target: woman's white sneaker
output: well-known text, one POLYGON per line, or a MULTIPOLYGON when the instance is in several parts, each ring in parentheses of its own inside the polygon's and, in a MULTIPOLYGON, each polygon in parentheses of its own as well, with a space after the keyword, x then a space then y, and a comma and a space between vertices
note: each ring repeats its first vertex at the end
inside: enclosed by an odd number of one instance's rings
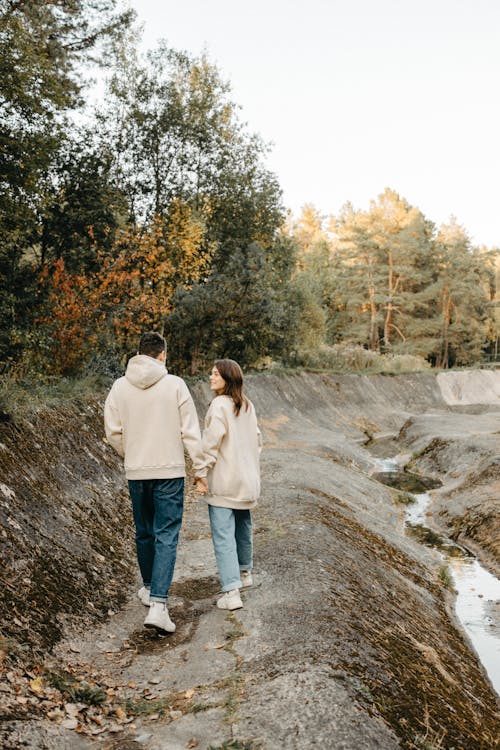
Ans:
POLYGON ((253 581, 251 571, 240 571, 240 578, 242 586, 240 587, 245 588, 249 587, 253 585, 253 581))
POLYGON ((149 589, 144 586, 139 589, 138 593, 137 594, 140 600, 144 605, 149 607, 150 605, 150 589, 149 589))
POLYGON ((148 614, 144 622, 144 627, 151 627, 164 632, 173 633, 176 628, 175 624, 171 621, 166 604, 161 602, 151 602, 148 614))
POLYGON ((217 601, 217 607, 221 609, 233 610, 238 609, 243 607, 242 601, 240 596, 239 589, 234 589, 224 593, 217 601))

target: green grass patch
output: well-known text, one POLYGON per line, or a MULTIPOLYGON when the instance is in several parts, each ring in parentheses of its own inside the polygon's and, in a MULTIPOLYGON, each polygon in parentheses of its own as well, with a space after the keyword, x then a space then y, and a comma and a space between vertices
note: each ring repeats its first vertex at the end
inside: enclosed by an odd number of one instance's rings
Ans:
POLYGON ((161 715, 167 713, 170 709, 172 702, 172 696, 168 696, 153 700, 140 699, 136 700, 130 698, 125 701, 125 709, 127 714, 137 716, 146 716, 157 713, 161 715))
POLYGON ((69 675, 53 672, 46 672, 45 677, 48 683, 62 694, 64 698, 76 703, 84 703, 87 705, 99 705, 105 702, 107 698, 106 694, 100 686, 91 684, 84 681, 77 681, 69 675))
POLYGON ((451 590, 452 588, 452 580, 449 571, 448 566, 444 565, 440 567, 439 574, 439 578, 440 582, 446 589, 451 590))
POLYGON ((76 409, 83 403, 100 394, 104 395, 110 384, 103 381, 102 377, 89 376, 79 379, 60 378, 49 382, 28 379, 18 380, 7 375, 0 378, 0 412, 3 416, 4 421, 9 420, 15 421, 24 417, 28 418, 40 412, 57 408, 62 406, 76 409))

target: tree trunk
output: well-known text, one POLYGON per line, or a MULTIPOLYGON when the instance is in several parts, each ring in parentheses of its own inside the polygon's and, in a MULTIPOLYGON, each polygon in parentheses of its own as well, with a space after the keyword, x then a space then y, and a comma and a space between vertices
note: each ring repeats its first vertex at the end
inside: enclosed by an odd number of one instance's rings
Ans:
POLYGON ((451 298, 448 285, 446 285, 443 292, 443 318, 442 333, 440 357, 436 363, 437 367, 440 367, 446 369, 449 367, 449 329, 451 314, 451 298))
POLYGON ((193 347, 191 355, 190 372, 191 375, 196 375, 198 371, 198 360, 200 348, 200 343, 197 341, 193 347))
POLYGON ((390 346, 390 330, 392 321, 393 307, 392 297, 393 293, 393 288, 394 266, 392 253, 389 249, 387 253, 388 265, 388 300, 384 324, 384 333, 383 338, 384 342, 384 346, 387 350, 390 346))
POLYGON ((370 349, 374 351, 379 351, 379 339, 378 332, 377 315, 377 311, 375 299, 375 293, 374 288, 371 284, 369 289, 370 305, 370 349))

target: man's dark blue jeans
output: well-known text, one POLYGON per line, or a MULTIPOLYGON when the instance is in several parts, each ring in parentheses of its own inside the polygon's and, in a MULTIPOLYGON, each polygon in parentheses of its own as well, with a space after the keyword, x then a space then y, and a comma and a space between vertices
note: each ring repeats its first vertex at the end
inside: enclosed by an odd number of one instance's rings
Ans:
POLYGON ((166 602, 174 571, 179 531, 182 521, 184 497, 184 478, 167 479, 128 480, 136 532, 136 546, 138 562, 144 586, 150 587, 150 601, 166 602))

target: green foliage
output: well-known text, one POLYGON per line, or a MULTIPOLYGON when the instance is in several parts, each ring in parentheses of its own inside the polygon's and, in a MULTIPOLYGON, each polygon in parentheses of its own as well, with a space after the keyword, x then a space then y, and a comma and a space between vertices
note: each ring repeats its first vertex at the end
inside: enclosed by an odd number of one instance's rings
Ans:
POLYGON ((338 372, 367 371, 373 373, 377 372, 394 373, 421 371, 430 367, 429 363, 421 357, 410 355, 381 354, 357 345, 347 344, 340 344, 330 345, 322 344, 309 349, 299 349, 296 355, 297 364, 316 370, 328 370, 338 372))
POLYGON ((105 702, 107 697, 103 689, 97 685, 92 685, 86 682, 78 682, 72 675, 47 671, 45 674, 47 681, 54 687, 59 690, 65 699, 77 703, 84 703, 87 705, 99 705, 105 702))
POLYGON ((285 219, 278 179, 266 167, 267 146, 241 123, 229 86, 208 58, 175 51, 163 43, 143 57, 137 51, 137 31, 131 26, 132 12, 117 13, 117 0, 65 0, 22 2, 0 0, 0 325, 0 369, 36 373, 42 378, 93 373, 107 376, 120 370, 143 327, 166 331, 171 368, 194 374, 207 368, 215 357, 231 356, 246 366, 273 360, 288 365, 341 370, 355 368, 394 372, 422 368, 424 359, 441 367, 474 363, 487 349, 494 358, 498 353, 498 253, 472 247, 464 229, 453 222, 438 232, 419 210, 388 188, 362 212, 348 204, 325 228, 325 218, 309 203, 296 222, 285 219), (85 127, 71 125, 72 112, 83 104, 85 75, 103 55, 113 68, 105 103, 85 127))
POLYGON ((451 578, 448 566, 442 565, 439 570, 439 579, 442 585, 447 589, 452 590, 452 578, 451 578))
POLYGON ((0 378, 0 419, 10 419, 15 420, 24 417, 29 417, 41 411, 70 405, 76 409, 82 403, 109 386, 113 379, 122 373, 116 370, 106 375, 99 373, 85 373, 77 378, 47 378, 43 381, 38 373, 33 374, 32 367, 29 374, 19 372, 20 367, 11 369, 0 378))
MULTIPOLYGON (((220 357, 231 357, 245 365, 250 364, 264 354, 280 353, 287 347, 290 316, 290 308, 286 306, 283 288, 288 284, 287 273, 281 276, 281 285, 277 282, 276 269, 270 269, 266 254, 256 242, 242 250, 235 250, 228 258, 223 270, 215 269, 207 279, 194 285, 190 290, 179 288, 174 301, 174 310, 167 320, 167 334, 169 341, 170 360, 177 367, 184 369, 188 367, 191 374, 207 369, 214 359, 220 357), (274 277, 275 283, 271 288, 268 277, 274 277)), ((272 249, 267 253, 272 259, 272 249)))
POLYGON ((117 229, 125 226, 128 215, 128 206, 125 195, 114 182, 111 173, 112 156, 92 143, 92 134, 84 130, 62 143, 51 170, 51 182, 46 192, 40 218, 41 223, 39 259, 42 265, 62 258, 68 271, 76 273, 96 271, 99 266, 98 252, 110 253, 117 229))
POLYGON ((469 365, 480 359, 486 346, 498 348, 498 322, 495 318, 494 304, 497 294, 494 252, 473 248, 464 229, 453 222, 436 233, 433 224, 392 190, 386 189, 370 206, 369 211, 357 211, 349 204, 329 223, 330 235, 324 230, 322 218, 310 206, 306 206, 299 220, 291 230, 291 235, 301 246, 294 285, 303 292, 303 329, 298 333, 303 360, 314 366, 323 343, 342 342, 381 353, 422 357, 439 366, 469 365))
POLYGON ((0 358, 17 357, 25 344, 25 331, 31 326, 36 275, 36 253, 43 240, 43 215, 51 181, 50 173, 68 126, 66 114, 80 103, 83 64, 91 60, 106 43, 131 21, 132 12, 115 13, 116 0, 66 0, 18 2, 14 0, 0 0, 0 105, 2 115, 0 129, 0 319, 0 358))

